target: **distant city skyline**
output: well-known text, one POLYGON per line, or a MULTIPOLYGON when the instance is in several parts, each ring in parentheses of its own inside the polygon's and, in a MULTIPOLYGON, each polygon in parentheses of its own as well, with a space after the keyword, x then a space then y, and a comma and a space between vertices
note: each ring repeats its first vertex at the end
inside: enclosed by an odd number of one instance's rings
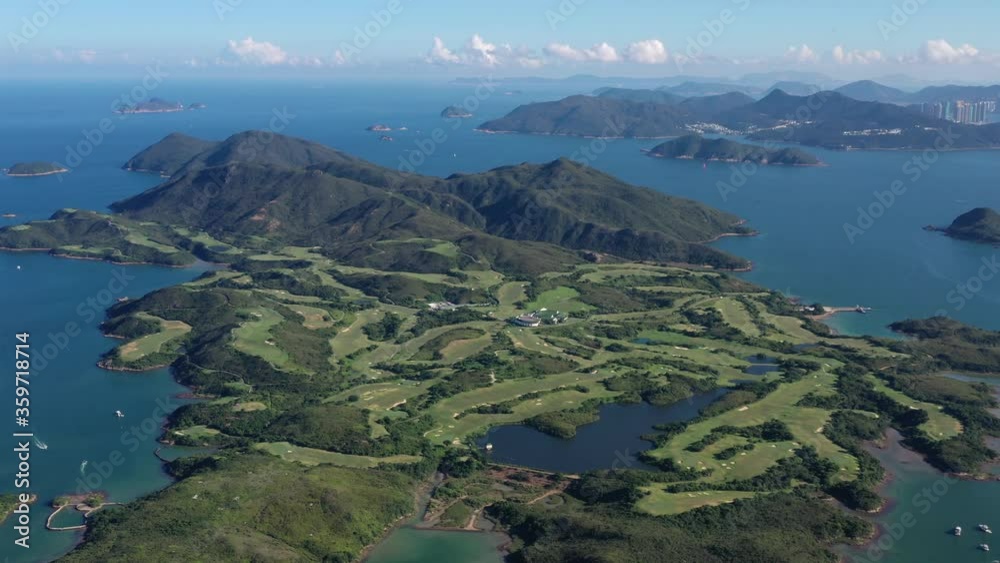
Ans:
POLYGON ((992 28, 1000 18, 1000 2, 970 0, 957 5, 937 0, 775 2, 762 0, 715 0, 695 2, 576 0, 513 0, 470 3, 442 0, 430 4, 404 0, 362 0, 354 2, 270 2, 263 0, 182 0, 144 5, 139 18, 133 4, 119 0, 86 3, 74 0, 15 0, 0 5, 7 45, 0 50, 5 76, 126 74, 136 67, 157 63, 176 73, 197 76, 229 75, 382 76, 446 77, 479 75, 559 77, 582 73, 610 76, 649 77, 679 75, 732 77, 770 70, 820 72, 844 80, 904 74, 929 82, 1000 82, 1000 38, 992 28))

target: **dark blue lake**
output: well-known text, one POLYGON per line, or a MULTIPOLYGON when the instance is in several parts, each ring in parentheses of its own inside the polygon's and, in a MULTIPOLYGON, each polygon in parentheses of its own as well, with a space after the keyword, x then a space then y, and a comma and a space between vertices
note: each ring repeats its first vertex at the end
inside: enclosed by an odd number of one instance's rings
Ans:
POLYGON ((556 472, 575 473, 601 469, 656 469, 638 460, 638 455, 652 446, 639 437, 652 432, 655 425, 689 420, 697 416, 700 410, 728 392, 722 389, 694 396, 689 399, 667 406, 655 406, 647 403, 629 404, 606 404, 599 408, 600 417, 598 421, 579 427, 573 439, 561 439, 523 425, 496 426, 476 442, 480 448, 489 442, 494 447, 488 457, 497 462, 518 465, 556 472))

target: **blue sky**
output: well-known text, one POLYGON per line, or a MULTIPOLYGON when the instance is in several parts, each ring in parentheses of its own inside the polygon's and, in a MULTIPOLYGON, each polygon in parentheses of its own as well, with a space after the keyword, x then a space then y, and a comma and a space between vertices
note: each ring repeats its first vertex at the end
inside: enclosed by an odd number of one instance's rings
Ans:
POLYGON ((4 0, 0 9, 7 45, 0 52, 4 67, 23 73, 26 67, 36 72, 107 72, 155 62, 204 74, 238 73, 471 75, 487 69, 496 74, 559 76, 583 72, 612 75, 659 76, 678 74, 734 76, 748 72, 781 69, 813 70, 848 78, 905 72, 926 78, 1000 81, 1000 35, 994 32, 1000 17, 1000 2, 993 0, 609 0, 198 0, 142 1, 110 0, 4 0))

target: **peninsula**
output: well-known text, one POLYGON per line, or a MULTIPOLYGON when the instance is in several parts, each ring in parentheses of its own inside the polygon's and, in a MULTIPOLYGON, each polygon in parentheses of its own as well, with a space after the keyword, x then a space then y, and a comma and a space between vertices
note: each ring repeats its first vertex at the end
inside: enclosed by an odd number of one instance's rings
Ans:
POLYGON ((925 229, 941 232, 953 238, 987 244, 1000 244, 1000 213, 990 208, 976 208, 957 217, 949 226, 941 228, 930 226, 925 229))
POLYGON ((751 162, 762 165, 816 166, 822 163, 813 155, 799 149, 791 148, 770 149, 760 146, 742 143, 722 138, 708 139, 701 136, 692 134, 660 144, 646 153, 652 157, 709 161, 734 162, 751 162))
POLYGON ((13 177, 28 177, 43 176, 66 173, 70 170, 56 163, 38 161, 40 162, 32 162, 16 163, 6 170, 6 175, 13 177))
POLYGON ((582 549, 599 561, 714 560, 721 553, 751 553, 761 561, 829 562, 832 543, 859 543, 872 536, 872 526, 859 516, 884 504, 877 492, 886 472, 862 445, 892 427, 941 471, 975 474, 993 455, 982 439, 1000 435, 1000 421, 986 412, 996 404, 986 388, 929 375, 952 369, 985 373, 1000 370, 1000 336, 942 319, 894 324, 909 340, 837 337, 784 297, 728 274, 747 262, 699 242, 739 229, 739 218, 699 203, 640 188, 568 160, 510 166, 444 178, 404 174, 306 140, 276 135, 262 146, 252 130, 217 142, 172 135, 131 160, 170 177, 159 185, 111 206, 111 214, 67 209, 46 220, 0 229, 0 246, 119 261, 191 264, 196 258, 221 265, 196 280, 113 304, 101 329, 121 342, 100 363, 127 373, 169 365, 178 381, 206 400, 183 405, 169 416, 162 442, 212 449, 166 464, 175 482, 158 493, 92 513, 83 541, 64 561, 136 561, 168 544, 176 560, 353 560, 413 511, 416 491, 429 491, 433 527, 473 530, 480 515, 514 537, 513 556, 527 562, 578 560, 582 549), (679 420, 651 429, 639 458, 646 468, 567 472, 505 466, 477 442, 491 427, 517 423, 570 440, 580 424, 599 423, 604 403, 680 404, 691 397, 705 404, 679 420), (761 375, 753 366, 765 360, 775 368, 761 375), (190 514, 162 526, 162 514, 190 514), (211 188, 211 203, 196 198, 211 188))

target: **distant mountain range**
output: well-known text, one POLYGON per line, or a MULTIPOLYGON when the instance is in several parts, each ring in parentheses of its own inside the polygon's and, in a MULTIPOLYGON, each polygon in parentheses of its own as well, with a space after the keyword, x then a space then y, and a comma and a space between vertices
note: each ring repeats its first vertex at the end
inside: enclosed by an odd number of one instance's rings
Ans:
POLYGON ((350 265, 383 269, 442 273, 463 268, 490 268, 509 273, 531 274, 593 261, 638 260, 736 269, 747 267, 747 261, 705 245, 724 234, 749 234, 739 218, 690 200, 631 185, 586 166, 563 159, 540 165, 507 166, 479 174, 458 174, 445 179, 397 172, 310 141, 276 135, 263 142, 259 132, 249 131, 216 143, 174 133, 130 159, 126 168, 159 173, 169 179, 150 190, 111 205, 114 217, 68 212, 28 227, 0 229, 0 247, 20 249, 57 249, 76 246, 99 248, 102 256, 112 256, 117 261, 165 261, 133 243, 128 231, 153 223, 205 233, 226 244, 248 244, 265 239, 295 246, 320 247, 327 256, 350 265), (434 252, 435 241, 449 241, 459 250, 453 254, 434 252))
MULTIPOLYGON (((791 95, 779 89, 756 101, 742 93, 677 99, 677 95, 661 90, 632 90, 616 88, 604 90, 597 96, 572 96, 558 101, 527 104, 517 108, 504 117, 480 125, 483 131, 611 137, 656 138, 679 136, 694 132, 717 132, 747 135, 754 140, 790 142, 836 149, 920 149, 942 144, 944 149, 1000 147, 1000 124, 977 126, 957 124, 928 116, 895 103, 859 100, 835 91, 821 91, 808 96, 791 95)), ((897 95, 893 90, 874 83, 854 83, 841 88, 857 95, 892 97, 897 95)), ((936 96, 941 92, 923 90, 914 96, 936 96)), ((967 91, 955 86, 948 93, 967 91)), ((991 92, 989 87, 975 92, 991 92)))

